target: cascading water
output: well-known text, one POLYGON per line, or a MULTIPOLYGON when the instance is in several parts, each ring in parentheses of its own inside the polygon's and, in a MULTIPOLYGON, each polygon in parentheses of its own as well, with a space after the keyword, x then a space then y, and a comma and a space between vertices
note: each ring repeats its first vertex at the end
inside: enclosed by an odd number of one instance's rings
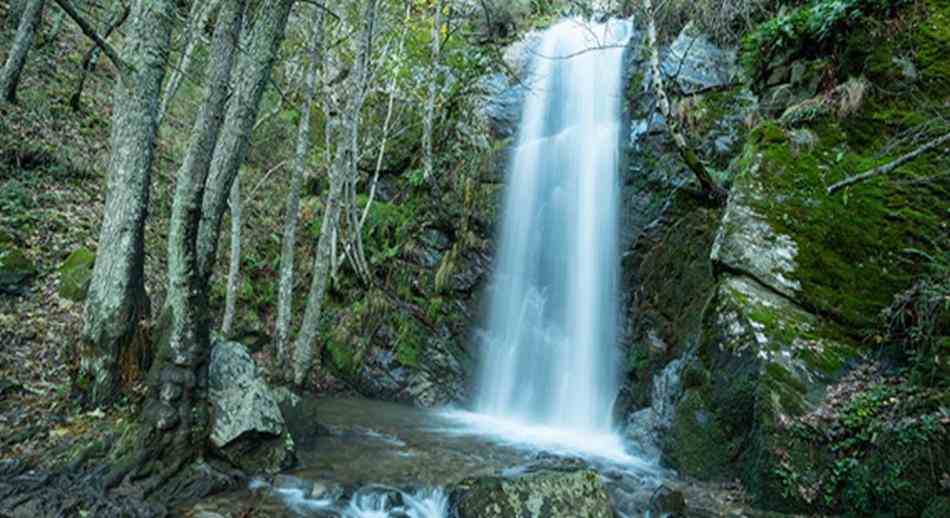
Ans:
POLYGON ((627 21, 612 21, 600 25, 569 19, 549 29, 536 49, 517 142, 510 164, 498 255, 492 286, 487 328, 483 334, 483 354, 476 405, 477 413, 534 426, 585 433, 610 433, 611 408, 619 387, 616 352, 618 260, 619 154, 622 126, 623 52, 633 30, 627 21))

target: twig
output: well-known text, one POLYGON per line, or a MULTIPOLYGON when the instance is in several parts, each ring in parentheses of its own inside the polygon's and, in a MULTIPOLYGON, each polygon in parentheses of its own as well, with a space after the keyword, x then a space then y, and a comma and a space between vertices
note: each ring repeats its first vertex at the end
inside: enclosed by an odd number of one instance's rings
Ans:
POLYGON ((950 141, 950 133, 948 133, 888 163, 870 170, 864 173, 849 177, 833 184, 827 188, 827 193, 830 195, 843 188, 868 179, 878 176, 888 174, 902 165, 914 159, 932 149, 950 141))

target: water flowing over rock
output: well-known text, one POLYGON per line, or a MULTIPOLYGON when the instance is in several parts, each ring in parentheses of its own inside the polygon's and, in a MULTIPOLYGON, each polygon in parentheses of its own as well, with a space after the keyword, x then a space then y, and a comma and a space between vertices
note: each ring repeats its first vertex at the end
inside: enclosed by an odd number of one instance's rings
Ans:
POLYGON ((534 61, 521 119, 521 126, 509 169, 498 258, 490 293, 490 312, 483 340, 484 355, 476 404, 478 412, 549 426, 602 432, 610 428, 612 403, 617 393, 616 334, 618 311, 616 287, 619 272, 618 229, 620 143, 623 54, 632 29, 628 22, 615 21, 590 25, 577 20, 567 20, 548 30, 532 53, 534 61))
POLYGON ((670 428, 675 412, 676 401, 680 394, 680 372, 683 364, 682 360, 678 359, 669 363, 659 376, 655 376, 651 400, 652 406, 633 413, 628 419, 625 427, 624 434, 646 457, 656 460, 660 459, 663 436, 670 428))

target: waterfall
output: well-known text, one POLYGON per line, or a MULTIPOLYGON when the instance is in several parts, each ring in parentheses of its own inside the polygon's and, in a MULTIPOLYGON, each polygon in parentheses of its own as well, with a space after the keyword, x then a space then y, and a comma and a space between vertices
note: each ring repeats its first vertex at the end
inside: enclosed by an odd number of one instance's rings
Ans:
POLYGON ((508 172, 498 255, 490 292, 487 327, 481 335, 483 354, 476 403, 478 413, 533 425, 580 432, 606 433, 611 430, 611 409, 618 390, 617 350, 619 261, 618 234, 619 180, 624 49, 632 30, 629 22, 615 21, 598 24, 569 19, 547 30, 535 51, 520 127, 508 172))

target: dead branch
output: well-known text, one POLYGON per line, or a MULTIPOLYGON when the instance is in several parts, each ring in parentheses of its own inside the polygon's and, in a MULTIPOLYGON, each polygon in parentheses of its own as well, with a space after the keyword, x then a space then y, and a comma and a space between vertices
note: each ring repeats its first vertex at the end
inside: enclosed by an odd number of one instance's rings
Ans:
POLYGON ((54 0, 72 20, 79 26, 83 33, 93 41, 106 55, 109 59, 117 68, 121 77, 126 76, 130 68, 128 64, 121 59, 113 47, 107 43, 70 3, 68 0, 54 0))
POLYGON ((890 173, 902 165, 916 158, 932 149, 950 141, 950 132, 888 163, 872 169, 864 173, 849 177, 833 184, 826 189, 829 195, 848 186, 858 183, 865 180, 890 173))

